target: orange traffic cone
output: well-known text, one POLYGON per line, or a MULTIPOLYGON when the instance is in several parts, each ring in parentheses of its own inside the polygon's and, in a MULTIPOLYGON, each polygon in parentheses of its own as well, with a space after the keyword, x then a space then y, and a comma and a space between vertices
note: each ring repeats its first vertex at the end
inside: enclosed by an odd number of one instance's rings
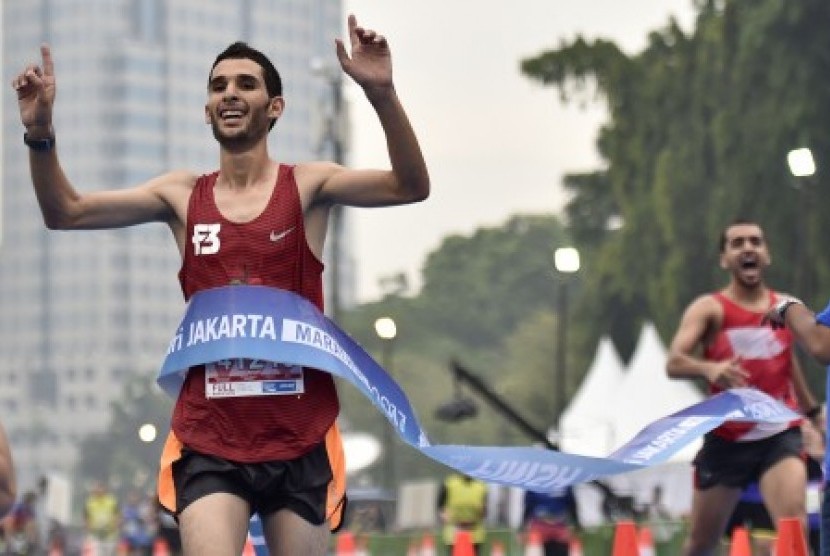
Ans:
POLYGON ((748 529, 742 526, 738 526, 733 529, 732 539, 728 556, 751 556, 752 554, 751 544, 748 529))
POLYGON ((471 532, 464 530, 458 530, 455 535, 452 556, 475 556, 475 551, 473 545, 471 532))
POLYGON ((581 541, 578 537, 574 536, 571 540, 569 544, 569 556, 583 556, 583 549, 581 541))
POLYGON ((641 556, 655 556, 655 548, 652 534, 648 526, 644 526, 640 528, 638 540, 639 554, 641 556))
POLYGON ((784 518, 779 520, 778 525, 778 535, 775 546, 775 556, 808 556, 808 551, 802 521, 797 518, 784 518))
POLYGON ((430 533, 426 533, 423 538, 421 543, 420 550, 419 554, 416 556, 436 556, 437 552, 436 551, 435 543, 433 535, 430 533))
POLYGON ((524 556, 544 556, 544 549, 539 532, 531 529, 528 533, 527 540, 524 551, 524 556))
POLYGON ((638 556, 639 552, 636 525, 631 521, 619 521, 616 526, 614 537, 612 556, 638 556))
POLYGON ((130 551, 129 543, 125 539, 121 539, 118 543, 116 549, 116 556, 128 556, 130 551))
POLYGON ((506 556, 505 548, 502 542, 497 540, 494 540, 491 547, 490 556, 506 556))
POLYGON ((349 531, 345 531, 338 534, 335 551, 335 556, 355 556, 355 541, 353 533, 349 531))
POLYGON ((249 534, 243 547, 242 556, 256 556, 256 553, 251 536, 249 534))
POLYGON ((53 544, 49 549, 47 553, 47 556, 64 556, 63 550, 57 545, 53 544))

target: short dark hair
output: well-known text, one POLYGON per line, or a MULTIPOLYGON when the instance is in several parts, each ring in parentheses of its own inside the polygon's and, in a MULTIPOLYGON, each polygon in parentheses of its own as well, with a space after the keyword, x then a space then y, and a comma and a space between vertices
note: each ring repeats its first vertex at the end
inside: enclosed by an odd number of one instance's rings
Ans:
MULTIPOLYGON (((209 87, 213 69, 222 61, 228 59, 248 59, 258 64, 262 70, 268 96, 272 98, 282 95, 282 84, 280 75, 275 66, 265 54, 258 50, 241 41, 236 41, 230 45, 216 57, 209 73, 208 82, 209 87)), ((269 129, 273 127, 276 120, 272 120, 269 129)))
POLYGON ((751 219, 745 218, 736 218, 723 228, 720 238, 719 243, 719 250, 722 254, 725 250, 727 239, 726 235, 729 229, 735 226, 744 225, 752 225, 757 226, 762 229, 761 225, 756 221, 751 219))
POLYGON ((270 98, 282 95, 282 83, 279 73, 276 68, 267 56, 260 51, 251 47, 245 42, 238 41, 233 43, 217 56, 211 68, 209 76, 209 80, 214 68, 222 61, 226 59, 250 59, 259 65, 262 69, 267 91, 270 98))

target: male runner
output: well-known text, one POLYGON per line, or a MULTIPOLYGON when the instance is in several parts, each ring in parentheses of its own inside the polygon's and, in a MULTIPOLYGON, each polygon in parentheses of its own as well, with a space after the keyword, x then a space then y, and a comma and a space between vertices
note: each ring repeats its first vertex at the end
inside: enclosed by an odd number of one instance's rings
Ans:
MULTIPOLYGON (((205 117, 219 145, 219 171, 200 176, 188 171, 172 171, 132 188, 81 193, 70 184, 59 163, 52 117, 56 86, 54 66, 49 46, 41 47, 42 65, 30 65, 14 79, 35 192, 47 227, 51 229, 102 229, 162 221, 170 227, 184 261, 179 276, 185 299, 204 289, 235 284, 256 284, 289 290, 304 296, 322 310, 322 255, 329 213, 334 205, 385 206, 425 200, 431 187, 420 147, 393 85, 390 50, 385 38, 348 17, 350 53, 339 39, 335 48, 343 71, 362 87, 386 134, 391 170, 352 170, 331 162, 311 162, 292 165, 272 159, 267 151, 266 136, 285 109, 279 74, 265 55, 243 43, 234 43, 217 57, 208 77, 205 117)), ((265 369, 245 359, 229 370, 220 364, 190 368, 174 409, 171 433, 163 453, 159 487, 161 501, 178 517, 185 554, 204 556, 241 554, 252 512, 262 517, 265 539, 272 555, 325 555, 331 528, 338 527, 344 503, 342 448, 335 422, 340 407, 331 375, 312 369, 265 369), (227 377, 249 372, 258 376, 265 372, 285 372, 296 381, 297 393, 252 396, 257 384, 228 383, 227 377)))
MULTIPOLYGON (((792 350, 793 338, 787 330, 774 330, 762 322, 766 313, 781 297, 764 283, 763 274, 771 260, 763 231, 756 222, 738 220, 726 227, 722 234, 720 245, 720 266, 731 275, 728 284, 720 291, 700 296, 687 307, 669 349, 667 372, 671 378, 701 378, 706 380, 713 394, 732 387, 755 387, 796 410, 800 407, 808 411, 817 405, 807 389, 803 375, 792 350)), ((784 516, 805 519, 806 468, 802 457, 801 435, 798 421, 781 425, 767 425, 727 423, 706 435, 703 447, 695 459, 695 483, 689 536, 684 547, 684 555, 701 556, 713 554, 744 488, 757 480, 765 503, 775 523, 784 516)))

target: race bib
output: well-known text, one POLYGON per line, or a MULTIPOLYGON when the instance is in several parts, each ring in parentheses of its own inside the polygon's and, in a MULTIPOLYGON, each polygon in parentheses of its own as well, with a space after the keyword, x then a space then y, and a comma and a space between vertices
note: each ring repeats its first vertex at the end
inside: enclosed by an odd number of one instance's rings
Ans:
POLYGON ((205 365, 205 390, 207 398, 223 398, 249 396, 290 395, 304 393, 304 381, 303 370, 301 366, 289 366, 263 360, 242 358, 219 361, 205 365))

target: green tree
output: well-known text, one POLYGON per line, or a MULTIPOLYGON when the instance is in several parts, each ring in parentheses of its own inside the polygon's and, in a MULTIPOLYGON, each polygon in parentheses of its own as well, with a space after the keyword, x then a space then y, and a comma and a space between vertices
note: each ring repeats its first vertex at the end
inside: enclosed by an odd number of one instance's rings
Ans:
MULTIPOLYGON (((373 331, 374 320, 382 316, 392 317, 398 326, 388 370, 404 388, 424 427, 434 442, 461 444, 527 444, 529 440, 463 383, 459 386, 464 396, 474 399, 479 407, 478 417, 461 423, 445 423, 436 418, 437 407, 453 398, 456 389, 448 364, 453 358, 460 361, 521 412, 533 407, 534 424, 545 431, 552 417, 554 341, 556 330, 555 301, 560 278, 553 268, 553 250, 569 243, 556 216, 514 216, 501 226, 476 230, 469 236, 450 236, 427 259, 424 271, 424 287, 413 299, 392 294, 377 302, 359 306, 345 315, 343 326, 380 363, 384 358, 383 344, 373 331), (529 349, 522 349, 525 341, 534 343, 529 349), (522 385, 513 392, 511 384, 522 385)), ((341 384, 342 412, 349 426, 383 438, 388 424, 351 386, 341 384)), ((409 448, 399 448, 397 462, 400 476, 417 476, 427 473, 443 474, 446 470, 440 466, 425 466, 424 458, 409 448)), ((579 290, 579 275, 572 278, 575 293, 579 290)), ((569 384, 576 385, 581 377, 573 376, 569 384)))
POLYGON ((554 311, 556 289, 560 279, 553 268, 553 253, 556 248, 570 243, 555 216, 533 215, 513 216, 502 226, 479 229, 469 236, 456 235, 446 238, 438 249, 428 255, 423 272, 423 288, 414 299, 392 294, 379 302, 363 305, 350 312, 343 321, 344 328, 363 345, 379 352, 380 344, 373 330, 373 321, 380 316, 390 316, 396 320, 401 331, 396 342, 403 349, 410 349, 446 361, 453 357, 465 357, 473 366, 490 368, 495 364, 494 355, 502 349, 504 340, 527 315, 544 308, 554 311))
POLYGON ((545 216, 516 216, 499 228, 481 228, 469 237, 454 236, 446 238, 440 248, 428 256, 424 269, 424 285, 418 300, 418 309, 429 314, 434 327, 470 348, 491 347, 500 345, 504 337, 531 312, 541 308, 553 308, 558 279, 553 268, 553 251, 568 241, 556 218, 545 216))
POLYGON ((825 31, 830 20, 830 4, 824 1, 782 2, 775 0, 698 1, 696 27, 687 35, 673 20, 663 29, 650 34, 647 49, 629 57, 611 42, 580 39, 522 61, 521 71, 530 78, 559 88, 565 100, 594 88, 608 104, 609 120, 600 132, 598 146, 607 169, 565 179, 574 197, 567 210, 573 234, 585 252, 587 273, 579 312, 583 324, 577 336, 586 352, 603 331, 612 335, 624 356, 629 354, 642 321, 654 320, 664 337, 670 337, 683 307, 697 294, 720 287, 726 280, 717 265, 717 240, 722 228, 737 216, 756 219, 765 226, 777 261, 770 275, 772 285, 795 292, 815 304, 823 304, 828 294, 816 290, 830 272, 830 255, 820 242, 830 225, 815 209, 830 200, 829 188, 816 186, 827 179, 820 162, 830 160, 830 133, 827 126, 830 95, 830 36, 825 31), (788 150, 802 146, 810 146, 820 166, 815 183, 796 192, 784 161, 788 150), (605 229, 609 216, 621 216, 625 226, 615 232, 605 229))

